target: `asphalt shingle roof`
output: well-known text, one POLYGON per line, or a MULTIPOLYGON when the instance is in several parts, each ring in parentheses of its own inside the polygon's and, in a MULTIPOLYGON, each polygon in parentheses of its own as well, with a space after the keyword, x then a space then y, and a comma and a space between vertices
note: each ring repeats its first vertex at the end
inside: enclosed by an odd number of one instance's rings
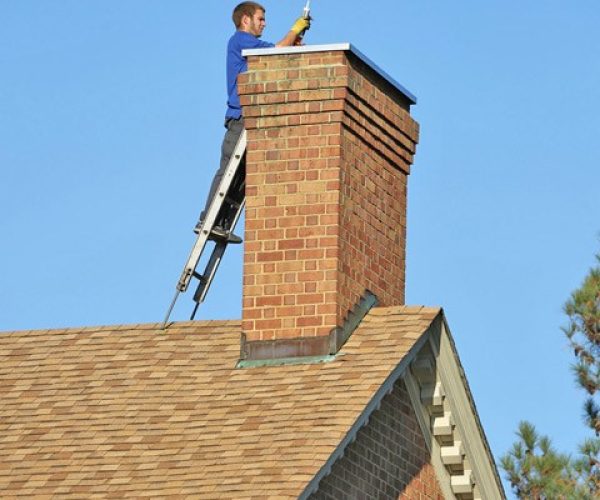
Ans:
POLYGON ((18 495, 101 496, 189 494, 198 497, 219 497, 245 498, 255 496, 297 497, 332 453, 385 380, 441 311, 436 308, 397 307, 372 309, 333 362, 238 369, 240 321, 175 323, 164 331, 156 324, 57 330, 0 333, 0 489, 4 496, 18 495))

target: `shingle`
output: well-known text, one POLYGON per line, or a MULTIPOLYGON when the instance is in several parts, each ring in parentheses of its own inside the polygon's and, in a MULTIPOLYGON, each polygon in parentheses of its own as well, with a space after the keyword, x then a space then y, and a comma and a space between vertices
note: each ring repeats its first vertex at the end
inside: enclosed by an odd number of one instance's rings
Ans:
POLYGON ((259 493, 277 498, 296 497, 326 461, 379 388, 441 310, 432 308, 373 308, 333 362, 325 363, 237 369, 241 326, 239 320, 174 323, 164 332, 159 324, 0 333, 0 490, 6 495, 46 494, 64 496, 166 495, 189 492, 195 496, 248 498, 259 493))

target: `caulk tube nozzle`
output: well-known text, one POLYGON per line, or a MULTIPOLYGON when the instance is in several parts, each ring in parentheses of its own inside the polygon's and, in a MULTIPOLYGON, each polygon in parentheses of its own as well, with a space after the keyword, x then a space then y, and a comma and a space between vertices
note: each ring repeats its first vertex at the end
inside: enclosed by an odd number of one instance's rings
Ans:
POLYGON ((303 16, 306 20, 307 19, 310 17, 310 0, 307 0, 306 4, 303 11, 303 16))

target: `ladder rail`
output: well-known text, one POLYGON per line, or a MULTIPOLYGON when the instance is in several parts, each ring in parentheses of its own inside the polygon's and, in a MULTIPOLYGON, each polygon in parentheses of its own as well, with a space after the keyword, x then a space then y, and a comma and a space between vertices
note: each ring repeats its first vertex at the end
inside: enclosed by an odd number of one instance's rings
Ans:
MULTIPOLYGON (((195 242, 176 286, 176 292, 161 327, 165 329, 180 293, 186 292, 193 277, 199 278, 200 283, 194 297, 196 305, 192 314, 192 320, 199 306, 204 300, 218 268, 228 243, 227 239, 216 243, 203 275, 199 276, 196 270, 219 214, 225 203, 231 203, 226 200, 230 190, 237 177, 240 165, 246 151, 247 141, 247 132, 243 129, 218 187, 216 195, 211 202, 203 220, 195 242)), ((240 217, 245 204, 245 198, 243 194, 228 232, 232 233, 240 217)))
POLYGON ((217 195, 212 201, 206 214, 196 242, 193 247, 176 288, 182 292, 187 291, 192 277, 198 264, 218 215, 237 171, 245 151, 247 142, 245 129, 240 137, 218 188, 217 195))

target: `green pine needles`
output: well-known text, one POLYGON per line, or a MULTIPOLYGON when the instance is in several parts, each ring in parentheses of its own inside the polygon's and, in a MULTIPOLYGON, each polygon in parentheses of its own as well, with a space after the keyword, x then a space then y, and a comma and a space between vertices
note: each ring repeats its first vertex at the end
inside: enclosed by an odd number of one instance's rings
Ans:
POLYGON ((557 452, 552 446, 549 437, 539 435, 531 423, 521 422, 517 431, 518 441, 514 443, 512 449, 501 458, 501 464, 515 494, 521 499, 549 500, 554 499, 589 499, 600 498, 600 373, 600 254, 596 256, 597 264, 589 272, 581 286, 573 292, 564 306, 564 311, 568 318, 568 324, 563 330, 572 347, 576 360, 572 367, 576 382, 588 395, 584 405, 584 422, 592 432, 592 436, 579 445, 577 458, 557 452))
POLYGON ((546 436, 540 436, 531 423, 521 421, 517 435, 519 440, 513 444, 512 449, 501 458, 501 465, 504 470, 514 492, 518 498, 541 500, 558 499, 585 498, 584 492, 578 480, 578 473, 573 462, 569 456, 558 452, 552 447, 550 439, 546 436), (577 491, 577 496, 573 495, 577 491))

